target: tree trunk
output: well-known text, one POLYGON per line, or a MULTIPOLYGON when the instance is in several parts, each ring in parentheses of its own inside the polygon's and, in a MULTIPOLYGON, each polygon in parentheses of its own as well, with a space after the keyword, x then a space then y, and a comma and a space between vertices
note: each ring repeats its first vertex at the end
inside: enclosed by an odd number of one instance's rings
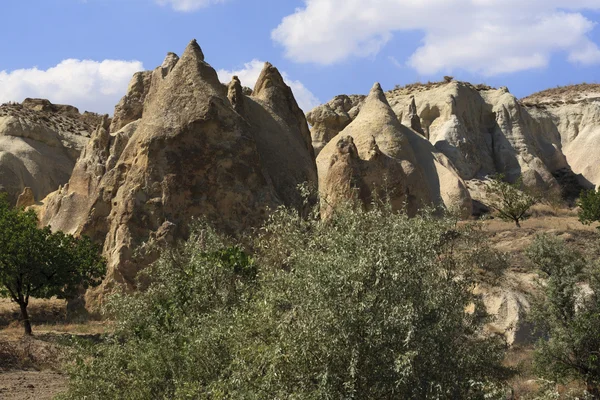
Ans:
POLYGON ((518 219, 515 219, 515 223, 518 228, 522 228, 521 227, 520 223, 518 219))
POLYGON ((32 330, 30 321, 29 316, 27 310, 27 305, 24 303, 19 303, 24 330, 25 335, 31 336, 32 334, 32 330))

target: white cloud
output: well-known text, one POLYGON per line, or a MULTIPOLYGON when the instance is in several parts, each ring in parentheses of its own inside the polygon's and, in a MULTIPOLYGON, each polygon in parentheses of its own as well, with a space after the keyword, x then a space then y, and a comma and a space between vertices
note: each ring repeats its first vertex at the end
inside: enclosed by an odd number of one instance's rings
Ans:
POLYGON ((163 5, 167 5, 171 6, 174 10, 182 12, 191 12, 206 7, 210 5, 220 3, 222 3, 226 0, 155 0, 158 4, 163 5))
MULTIPOLYGON (((243 86, 254 88, 256 82, 264 66, 264 61, 260 61, 255 59, 250 62, 245 63, 242 69, 230 71, 222 69, 217 71, 220 81, 226 83, 230 82, 233 76, 238 76, 243 86)), ((287 85, 292 89, 295 98, 302 110, 308 112, 321 103, 318 98, 299 81, 290 79, 286 73, 280 71, 287 85)))
POLYGON ((125 93, 129 82, 134 73, 143 69, 142 63, 138 61, 105 60, 100 62, 89 60, 66 59, 56 66, 45 70, 41 70, 35 67, 30 69, 22 69, 10 71, 0 71, 0 103, 10 101, 21 101, 27 97, 47 98, 53 103, 74 105, 82 111, 86 110, 103 113, 112 113, 114 106, 125 93))
POLYGON ((422 31, 425 39, 405 63, 423 74, 433 74, 460 69, 485 75, 496 75, 547 66, 553 53, 564 53, 570 62, 587 65, 600 64, 600 48, 588 36, 596 24, 581 14, 581 10, 600 10, 600 0, 305 0, 305 7, 286 17, 272 33, 272 39, 283 46, 287 57, 295 61, 331 64, 353 57, 362 57, 376 55, 398 31, 422 31))

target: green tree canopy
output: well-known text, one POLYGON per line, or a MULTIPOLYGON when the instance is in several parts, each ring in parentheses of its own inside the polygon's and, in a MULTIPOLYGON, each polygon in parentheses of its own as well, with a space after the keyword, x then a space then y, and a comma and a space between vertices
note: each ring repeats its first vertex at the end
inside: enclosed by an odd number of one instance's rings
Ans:
POLYGON ((571 249, 562 240, 541 234, 528 250, 528 255, 546 279, 546 283, 540 286, 540 295, 532 306, 531 317, 541 338, 536 345, 535 354, 535 365, 540 377, 564 384, 578 378, 586 383, 588 393, 595 399, 600 399, 600 269, 594 267, 591 274, 582 275, 586 262, 581 254, 571 249), (583 282, 587 282, 589 290, 584 290, 583 282))
POLYGON ((60 232, 52 233, 48 227, 38 228, 38 220, 34 211, 26 211, 11 207, 5 198, 0 198, 0 295, 7 297, 19 305, 24 325, 25 333, 29 335, 32 333, 27 308, 31 297, 69 299, 76 295, 79 290, 98 285, 105 273, 106 266, 97 246, 87 238, 77 238, 60 232))
MULTIPOLYGON (((600 190, 590 190, 588 191, 584 191, 581 193, 580 198, 577 203, 579 210, 578 215, 580 222, 586 225, 589 225, 596 222, 600 222, 600 190)), ((600 226, 597 227, 600 229, 600 226)))
POLYGON ((532 206, 537 203, 536 199, 522 190, 523 186, 522 177, 519 177, 516 182, 512 183, 506 182, 503 175, 497 175, 491 178, 486 189, 486 195, 488 199, 487 205, 496 211, 502 220, 514 222, 520 228, 520 222, 528 218, 527 213, 532 206))
POLYGON ((506 378, 509 371, 502 367, 505 342, 482 335, 482 326, 487 320, 479 299, 473 295, 473 262, 475 249, 454 220, 423 215, 413 219, 378 207, 369 211, 343 206, 327 220, 300 217, 286 208, 276 211, 254 240, 245 247, 221 237, 205 224, 196 226, 190 239, 165 252, 147 272, 152 283, 145 292, 115 295, 108 310, 116 320, 116 332, 103 343, 82 351, 72 370, 71 388, 65 398, 128 399, 166 398, 257 399, 433 399, 482 398, 506 378), (464 311, 476 303, 476 313, 464 311))

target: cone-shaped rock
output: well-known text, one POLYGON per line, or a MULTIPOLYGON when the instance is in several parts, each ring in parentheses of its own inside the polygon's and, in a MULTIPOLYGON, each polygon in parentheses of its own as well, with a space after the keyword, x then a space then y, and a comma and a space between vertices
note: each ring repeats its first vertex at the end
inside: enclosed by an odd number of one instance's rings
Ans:
POLYGON ((444 205, 454 208, 460 208, 470 213, 470 198, 465 185, 452 168, 451 163, 438 160, 432 145, 418 134, 400 123, 390 106, 379 84, 375 84, 362 105, 356 118, 324 147, 317 158, 317 164, 319 175, 319 190, 326 203, 331 203, 331 193, 327 192, 333 186, 327 182, 337 181, 329 174, 335 174, 335 169, 330 170, 338 156, 337 144, 342 137, 351 136, 356 147, 360 159, 373 165, 361 169, 362 185, 375 192, 385 187, 392 205, 406 202, 408 213, 414 213, 420 207, 428 205, 444 205), (373 141, 377 146, 378 151, 383 157, 373 157, 373 141), (402 173, 397 172, 399 163, 402 173))
MULTIPOLYGON (((286 98, 286 87, 277 84, 259 91, 260 97, 253 100, 243 95, 235 82, 231 88, 234 95, 231 103, 225 86, 219 82, 216 71, 204 61, 204 55, 196 42, 192 41, 166 75, 162 65, 153 72, 141 119, 127 125, 110 136, 105 128, 99 129, 81 157, 69 184, 46 199, 42 213, 44 222, 56 229, 87 235, 104 244, 104 254, 108 260, 108 276, 101 287, 87 294, 88 305, 95 308, 104 293, 118 283, 134 289, 136 273, 157 255, 133 252, 144 242, 176 239, 187 235, 189 223, 196 217, 204 216, 219 229, 233 233, 257 225, 266 217, 267 209, 295 200, 288 190, 292 185, 306 181, 316 182, 316 171, 311 148, 307 148, 301 127, 306 122, 293 106, 295 102, 291 96, 286 103, 271 107, 276 98, 286 98), (275 167, 280 162, 282 171, 295 171, 285 183, 275 167)), ((263 81, 277 82, 277 74, 268 72, 263 81)))

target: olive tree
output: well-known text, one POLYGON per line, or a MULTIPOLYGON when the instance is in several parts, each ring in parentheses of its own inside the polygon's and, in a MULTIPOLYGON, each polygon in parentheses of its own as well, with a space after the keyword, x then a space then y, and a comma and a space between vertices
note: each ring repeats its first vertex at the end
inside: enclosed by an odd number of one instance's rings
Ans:
POLYGON ((338 209, 325 221, 313 215, 307 219, 288 209, 276 210, 255 237, 245 237, 244 244, 220 236, 205 223, 197 224, 188 240, 163 252, 159 260, 146 271, 151 284, 145 292, 114 296, 107 311, 116 321, 116 332, 102 343, 83 350, 71 367, 71 388, 64 398, 129 399, 161 398, 262 399, 370 399, 393 398, 420 399, 490 398, 510 372, 501 365, 506 343, 481 334, 483 325, 488 319, 478 298, 472 294, 474 286, 469 243, 463 242, 463 233, 454 220, 424 214, 413 219, 378 206, 368 211, 349 206, 338 209), (475 304, 475 313, 464 312, 475 304))
POLYGON ((106 267, 97 246, 87 238, 77 238, 60 232, 52 233, 48 227, 39 228, 36 212, 13 208, 4 198, 0 198, 0 296, 8 297, 19 306, 25 334, 31 336, 32 330, 27 308, 31 297, 68 299, 76 295, 79 290, 98 285, 105 273, 106 267))
POLYGON ((600 399, 600 269, 594 267, 591 273, 582 275, 586 262, 581 254, 571 249, 559 239, 544 235, 538 236, 527 252, 529 257, 540 271, 546 282, 540 286, 540 295, 532 307, 531 317, 541 338, 535 346, 535 367, 541 377, 564 384, 576 379, 585 382, 588 393, 595 399, 600 399), (582 281, 588 283, 589 290, 583 290, 582 281))
MULTIPOLYGON (((600 190, 591 190, 587 191, 583 191, 581 194, 577 204, 579 208, 578 215, 580 222, 586 225, 589 225, 596 222, 600 222, 600 190)), ((600 229, 600 226, 597 227, 600 229)))
POLYGON ((528 218, 527 213, 531 207, 537 203, 537 199, 521 190, 523 186, 521 176, 513 184, 505 181, 503 175, 496 175, 490 179, 486 188, 486 195, 488 200, 487 205, 497 212, 502 220, 514 222, 517 227, 521 227, 520 222, 528 218))

